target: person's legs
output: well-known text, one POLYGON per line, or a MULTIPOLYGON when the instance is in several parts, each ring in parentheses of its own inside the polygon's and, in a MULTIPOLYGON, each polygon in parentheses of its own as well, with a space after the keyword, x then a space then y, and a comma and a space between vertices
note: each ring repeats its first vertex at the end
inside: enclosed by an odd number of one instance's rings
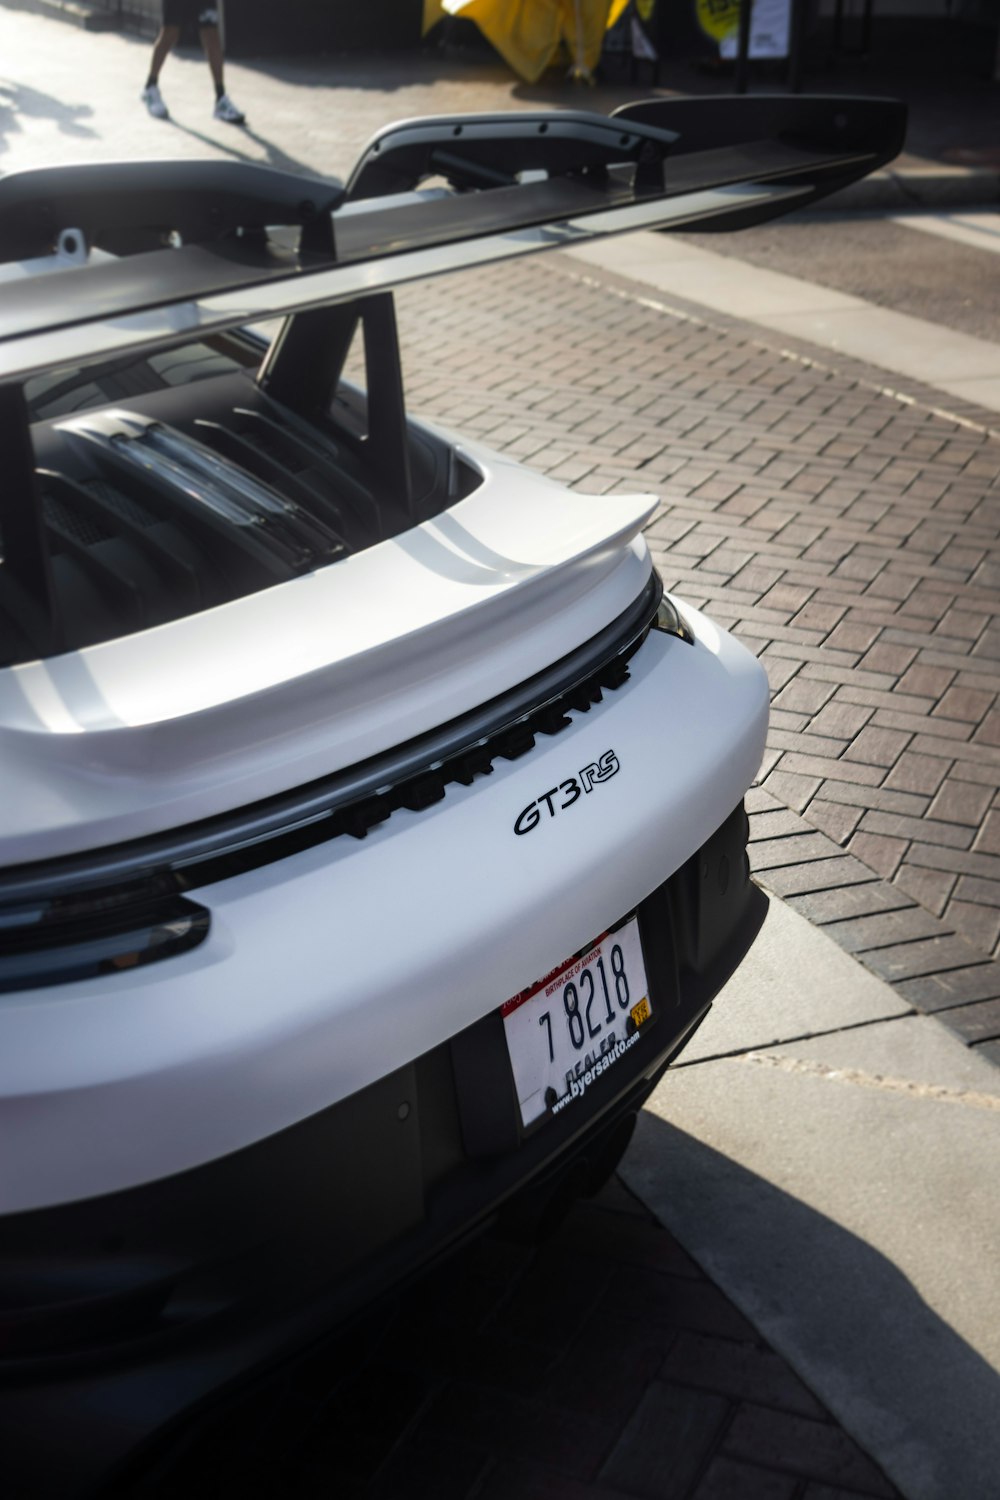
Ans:
POLYGON ((218 26, 214 23, 200 25, 200 39, 211 73, 217 99, 224 94, 224 66, 222 46, 218 26))
POLYGON ((159 75, 166 58, 179 39, 180 33, 180 27, 176 25, 164 25, 161 29, 154 43, 147 86, 158 84, 159 75))
POLYGON ((155 41, 148 78, 141 97, 151 115, 156 118, 167 119, 169 114, 159 89, 158 82, 159 74, 164 62, 180 36, 180 26, 167 21, 167 6, 165 5, 164 23, 155 41))
POLYGON ((216 96, 214 111, 215 118, 240 126, 245 123, 245 116, 233 103, 225 91, 224 78, 224 63, 221 39, 213 8, 205 8, 199 14, 199 28, 201 43, 210 69, 216 96))

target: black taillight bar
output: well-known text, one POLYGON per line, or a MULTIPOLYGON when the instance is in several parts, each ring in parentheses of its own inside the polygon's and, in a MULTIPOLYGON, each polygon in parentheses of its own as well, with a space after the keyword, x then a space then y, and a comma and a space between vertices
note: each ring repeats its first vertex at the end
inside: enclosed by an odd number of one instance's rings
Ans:
POLYGON ((124 891, 102 891, 0 908, 0 994, 115 974, 183 953, 201 944, 209 934, 210 912, 190 899, 174 894, 152 894, 148 884, 124 891))

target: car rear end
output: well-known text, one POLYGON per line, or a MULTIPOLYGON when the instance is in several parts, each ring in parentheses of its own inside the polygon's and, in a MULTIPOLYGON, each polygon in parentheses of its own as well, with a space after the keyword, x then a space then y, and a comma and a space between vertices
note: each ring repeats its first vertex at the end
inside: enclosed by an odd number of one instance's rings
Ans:
POLYGON ((406 418, 390 284, 659 220, 737 225, 782 211, 875 161, 859 143, 871 123, 821 101, 746 102, 749 146, 733 165, 713 128, 672 185, 667 165, 693 116, 562 117, 406 124, 371 146, 346 192, 213 163, 61 170, 0 181, 1 303, 10 316, 0 347, 0 422, 7 468, 0 575, 0 743, 5 795, 0 848, 0 1403, 7 1482, 31 1495, 91 1494, 214 1398, 284 1358, 501 1215, 544 1217, 612 1171, 642 1102, 754 939, 763 901, 749 881, 743 799, 765 748, 768 684, 756 659, 703 615, 664 595, 642 536, 656 497, 578 496, 491 453, 406 418), (275 337, 245 328, 257 313, 291 313, 275 337), (440 170, 453 177, 451 196, 413 186, 440 170), (277 213, 297 226, 294 245, 270 232, 277 213), (804 119, 805 144, 769 117, 804 119), (18 265, 39 239, 55 253, 18 265), (756 149, 768 123, 781 147, 756 149))
MULTIPOLYGON (((663 597, 639 530, 650 500, 575 496, 490 454, 458 449, 468 493, 429 520, 327 566, 181 618, 3 669, 0 732, 11 798, 3 827, 0 1106, 5 1137, 0 1321, 5 1415, 34 1478, 51 1421, 85 1424, 85 1442, 69 1444, 75 1478, 106 1473, 166 1423, 345 1316, 530 1193, 535 1211, 606 1176, 623 1148, 638 1106, 750 942, 759 914, 747 873, 742 795, 762 754, 768 693, 757 661, 700 615, 663 597)), ((120 487, 132 457, 80 454, 82 432, 128 424, 102 406, 97 415, 56 417, 37 435, 43 492, 120 487)), ((173 389, 131 403, 183 447, 187 429, 173 389)), ((63 555, 78 567, 88 544, 110 569, 115 538, 96 534, 63 555)), ((217 384, 186 388, 192 412, 216 411, 217 384)), ((49 1493, 63 1493, 68 1477, 55 1454, 49 1493)), ((441 436, 414 426, 413 442, 448 446, 441 436)), ((104 634, 82 610, 80 631, 104 634)))

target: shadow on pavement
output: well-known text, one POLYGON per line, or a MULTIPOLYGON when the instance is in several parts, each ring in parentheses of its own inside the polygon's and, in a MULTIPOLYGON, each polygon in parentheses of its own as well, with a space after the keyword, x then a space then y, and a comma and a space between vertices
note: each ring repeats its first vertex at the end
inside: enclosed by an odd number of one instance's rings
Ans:
POLYGON ((617 1182, 581 1203, 539 1248, 489 1234, 462 1249, 351 1329, 325 1342, 197 1428, 128 1492, 128 1500, 209 1500, 230 1493, 275 1500, 334 1494, 338 1500, 589 1500, 649 1496, 670 1500, 738 1494, 741 1500, 770 1500, 799 1490, 798 1479, 846 1489, 859 1500, 899 1500, 882 1475, 674 1240, 617 1182), (770 1449, 745 1456, 742 1449, 767 1441, 770 1449))
POLYGON ((238 144, 230 145, 216 135, 208 135, 172 117, 166 124, 173 127, 184 136, 210 147, 213 152, 255 165, 262 165, 315 178, 328 174, 319 173, 316 168, 292 156, 247 125, 233 128, 231 139, 235 142, 245 138, 256 144, 264 154, 263 162, 260 155, 240 149, 238 144))
POLYGON ((61 134, 82 139, 95 139, 98 133, 84 122, 93 115, 92 106, 84 104, 66 104, 51 95, 16 82, 0 79, 0 153, 7 149, 7 137, 21 132, 20 117, 52 120, 61 134))
MULTIPOLYGON (((928 159, 954 164, 989 164, 995 157, 1000 126, 1000 85, 989 76, 996 47, 996 25, 960 19, 878 15, 875 19, 867 52, 859 51, 859 25, 846 24, 840 46, 835 45, 829 20, 817 26, 807 45, 804 92, 900 97, 910 110, 906 150, 928 159)), ((297 86, 392 92, 441 84, 468 88, 470 98, 461 108, 483 108, 474 96, 480 90, 493 108, 526 103, 605 112, 626 101, 655 94, 730 94, 735 88, 731 69, 705 67, 706 60, 683 50, 662 57, 658 88, 643 80, 609 76, 592 88, 572 87, 557 68, 533 86, 524 83, 480 46, 460 49, 376 54, 353 53, 327 54, 315 60, 252 57, 234 59, 242 66, 297 86)), ((759 63, 751 69, 751 92, 786 92, 789 83, 781 64, 759 63)))
MULTIPOLYGON (((928 1304, 905 1274, 879 1251, 825 1215, 648 1111, 644 1111, 621 1173, 625 1182, 645 1202, 707 1273, 910 1500, 991 1500, 1000 1468, 1000 1444, 995 1417, 1000 1408, 1000 1374, 928 1304)), ((749 1119, 746 1132, 750 1138, 760 1122, 749 1119)))

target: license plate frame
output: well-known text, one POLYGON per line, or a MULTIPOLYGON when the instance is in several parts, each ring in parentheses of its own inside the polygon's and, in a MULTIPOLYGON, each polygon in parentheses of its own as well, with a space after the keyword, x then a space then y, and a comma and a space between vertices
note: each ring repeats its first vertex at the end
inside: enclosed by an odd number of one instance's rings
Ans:
POLYGON ((638 916, 634 913, 499 1008, 523 1126, 529 1128, 578 1101, 626 1055, 655 1020, 659 1011, 651 996, 638 916))

